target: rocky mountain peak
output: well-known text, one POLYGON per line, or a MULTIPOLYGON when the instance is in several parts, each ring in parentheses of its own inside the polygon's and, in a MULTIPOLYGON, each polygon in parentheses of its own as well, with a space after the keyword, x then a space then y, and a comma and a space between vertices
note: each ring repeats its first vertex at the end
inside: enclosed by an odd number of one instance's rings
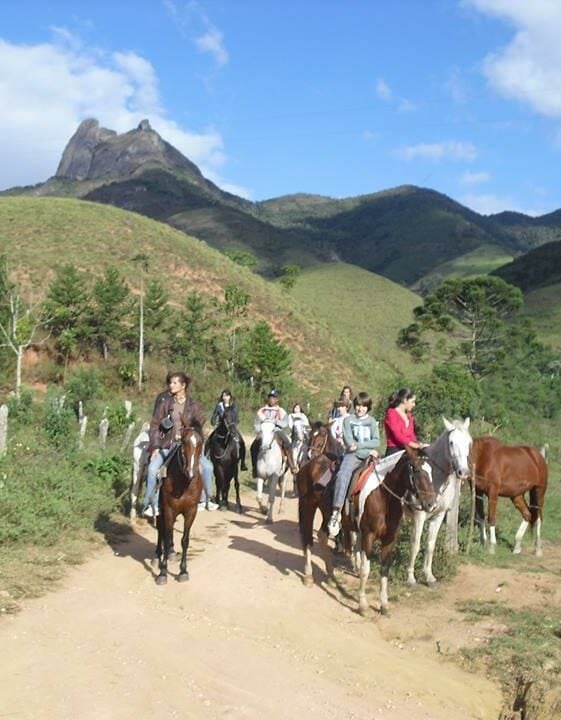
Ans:
POLYGON ((173 172, 179 171, 189 176, 190 181, 200 185, 206 183, 198 168, 171 145, 162 139, 158 133, 153 130, 148 119, 142 120, 136 129, 120 134, 100 126, 96 118, 83 121, 66 146, 56 173, 56 177, 74 180, 93 180, 104 179, 108 180, 129 178, 148 168, 159 168, 173 172))

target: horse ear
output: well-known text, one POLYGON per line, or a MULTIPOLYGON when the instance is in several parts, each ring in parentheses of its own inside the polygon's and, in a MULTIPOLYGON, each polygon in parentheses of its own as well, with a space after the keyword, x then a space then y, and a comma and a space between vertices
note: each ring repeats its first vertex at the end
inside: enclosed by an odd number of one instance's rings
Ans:
POLYGON ((464 423, 464 429, 467 431, 469 429, 470 423, 470 418, 469 416, 465 418, 464 423))
POLYGON ((452 423, 443 416, 442 417, 445 428, 448 431, 450 431, 454 430, 454 427, 453 423, 452 423))

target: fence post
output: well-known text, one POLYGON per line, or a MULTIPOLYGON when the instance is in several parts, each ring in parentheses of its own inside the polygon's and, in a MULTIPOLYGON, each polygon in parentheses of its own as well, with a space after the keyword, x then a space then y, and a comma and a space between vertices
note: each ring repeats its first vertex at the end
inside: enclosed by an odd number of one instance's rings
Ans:
POLYGON ((454 554, 458 554, 458 527, 459 509, 461 493, 461 480, 454 474, 449 480, 455 484, 455 490, 453 502, 446 515, 446 546, 449 553, 454 554))
POLYGON ((81 415, 79 423, 79 449, 82 449, 84 444, 84 439, 87 427, 88 417, 84 415, 81 415))
POLYGON ((129 443, 131 438, 132 432, 136 424, 135 422, 132 422, 127 426, 120 449, 122 453, 127 447, 129 443))
POLYGON ((106 445, 107 438, 108 432, 109 422, 107 418, 103 418, 99 425, 99 445, 101 449, 105 449, 106 445))
POLYGON ((9 407, 5 404, 0 405, 0 456, 4 454, 6 450, 7 444, 8 423, 9 407))

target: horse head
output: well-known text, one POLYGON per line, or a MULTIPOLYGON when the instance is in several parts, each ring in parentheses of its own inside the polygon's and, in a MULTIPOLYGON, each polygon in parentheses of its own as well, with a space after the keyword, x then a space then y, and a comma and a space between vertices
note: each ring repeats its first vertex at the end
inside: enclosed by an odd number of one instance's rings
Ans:
POLYGON ((445 428, 448 433, 448 447, 454 472, 459 479, 466 478, 469 474, 469 458, 472 442, 472 438, 469 432, 470 419, 468 416, 464 421, 459 420, 449 421, 443 416, 443 420, 445 428))
POLYGON ((406 447, 408 474, 409 493, 418 501, 422 510, 429 513, 433 511, 437 504, 437 494, 432 481, 432 469, 428 457, 422 449, 414 449, 406 447))
POLYGON ((318 421, 313 424, 309 441, 308 454, 308 458, 312 459, 317 456, 324 454, 332 450, 332 437, 328 425, 325 425, 318 421))
POLYGON ((261 450, 263 451, 270 450, 276 440, 275 434, 276 426, 276 422, 273 420, 266 420, 261 421, 261 450))
POLYGON ((195 477, 199 470, 200 459, 203 448, 204 442, 201 429, 199 425, 184 426, 182 431, 181 444, 182 453, 184 461, 184 474, 190 478, 195 477))

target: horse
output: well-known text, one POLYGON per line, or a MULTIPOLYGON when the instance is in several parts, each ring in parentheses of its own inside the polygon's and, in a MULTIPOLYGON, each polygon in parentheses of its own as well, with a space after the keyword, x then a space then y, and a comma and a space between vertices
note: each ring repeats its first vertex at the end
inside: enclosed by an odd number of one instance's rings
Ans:
POLYGON ((156 583, 161 586, 167 582, 167 568, 168 560, 173 543, 173 529, 178 515, 183 514, 184 524, 179 574, 177 580, 182 583, 189 579, 187 567, 187 552, 189 544, 190 530, 196 515, 203 486, 200 468, 200 459, 204 443, 200 427, 184 427, 179 448, 175 452, 166 468, 159 495, 159 514, 157 518, 158 539, 157 544, 157 556, 159 563, 159 574, 156 578, 156 583))
POLYGON ((145 480, 149 460, 148 453, 148 448, 150 440, 149 435, 149 423, 144 423, 140 432, 133 442, 132 457, 131 476, 130 513, 130 519, 136 519, 136 508, 138 497, 140 493, 142 485, 145 480))
POLYGON ((354 557, 356 565, 357 551, 360 550, 359 571, 360 582, 359 593, 359 611, 363 616, 369 608, 366 593, 366 585, 370 571, 370 562, 375 542, 381 541, 380 563, 380 610, 383 615, 389 614, 388 591, 388 576, 393 558, 393 550, 398 537, 398 531, 404 512, 404 504, 413 500, 424 512, 431 513, 436 505, 436 493, 433 485, 431 465, 423 450, 414 450, 407 447, 395 466, 386 474, 377 487, 367 493, 365 498, 355 494, 352 500, 355 517, 358 517, 358 532, 355 539, 354 557), (360 515, 360 506, 363 502, 363 511, 360 515))
MULTIPOLYGON (((301 419, 297 418, 293 422, 291 434, 291 450, 293 465, 298 468, 307 459, 310 428, 301 419)), ((297 496, 297 487, 296 474, 292 474, 293 482, 294 496, 297 496)))
POLYGON ((208 454, 213 466, 216 483, 219 510, 225 510, 229 509, 228 497, 231 481, 234 480, 236 496, 236 509, 240 514, 243 510, 240 497, 240 486, 238 476, 239 448, 237 437, 238 430, 233 420, 233 412, 231 407, 225 407, 224 412, 216 428, 208 440, 208 454))
POLYGON ((273 510, 277 485, 280 481, 281 491, 279 514, 282 514, 285 491, 285 475, 287 468, 286 460, 282 452, 280 443, 275 435, 276 425, 274 421, 263 420, 261 424, 261 443, 257 459, 257 490, 256 499, 260 510, 266 514, 266 524, 273 523, 273 510), (263 490, 264 482, 268 483, 268 508, 263 502, 263 490))
POLYGON ((433 557, 438 533, 446 514, 449 514, 449 528, 457 523, 457 513, 462 479, 469 474, 469 456, 472 440, 469 430, 470 419, 450 421, 443 417, 445 429, 435 442, 424 449, 432 469, 432 477, 437 499, 435 507, 429 512, 414 504, 405 506, 406 516, 412 520, 411 545, 411 552, 407 575, 408 585, 416 585, 415 570, 415 563, 420 547, 423 529, 425 522, 429 524, 423 568, 426 584, 433 585, 437 582, 432 571, 433 557), (450 517, 456 512, 455 518, 450 517))
POLYGON ((298 519, 304 557, 304 572, 303 579, 304 585, 309 587, 313 584, 312 563, 313 528, 316 511, 319 509, 322 515, 322 522, 318 534, 318 541, 328 577, 334 579, 331 551, 328 546, 328 537, 327 526, 332 510, 333 487, 331 482, 338 450, 337 446, 328 426, 318 422, 313 424, 308 449, 308 460, 302 463, 296 476, 296 484, 298 495, 298 519))
POLYGON ((547 487, 548 477, 547 465, 543 454, 536 448, 523 445, 506 445, 494 437, 484 436, 475 438, 472 449, 471 456, 476 488, 476 521, 479 526, 481 543, 486 544, 487 539, 485 525, 483 495, 488 497, 489 553, 494 554, 496 547, 496 510, 498 497, 508 497, 521 514, 523 519, 515 536, 514 554, 520 554, 523 537, 529 525, 535 529, 535 553, 539 558, 542 554, 541 532, 544 498, 547 487), (529 492, 529 504, 525 501, 525 492, 529 492))

